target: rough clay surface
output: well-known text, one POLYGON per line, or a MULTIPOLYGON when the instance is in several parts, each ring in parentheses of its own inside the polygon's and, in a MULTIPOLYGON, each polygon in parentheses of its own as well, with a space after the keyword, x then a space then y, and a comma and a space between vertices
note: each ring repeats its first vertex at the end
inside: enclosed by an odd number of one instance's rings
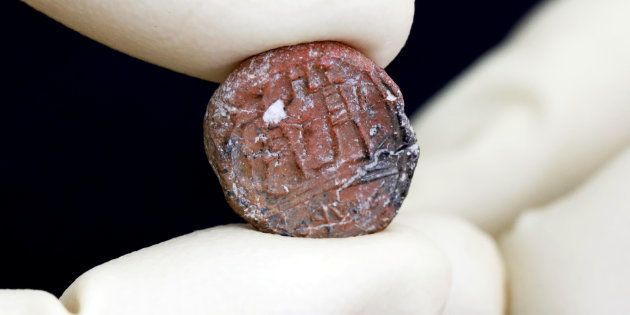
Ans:
POLYGON ((319 42, 280 48, 252 57, 241 64, 216 91, 209 103, 204 124, 205 147, 210 161, 223 186, 226 198, 233 209, 259 230, 285 235, 308 237, 346 237, 381 231, 391 222, 406 195, 419 153, 414 134, 403 110, 404 104, 400 90, 384 71, 356 50, 337 42, 319 42))

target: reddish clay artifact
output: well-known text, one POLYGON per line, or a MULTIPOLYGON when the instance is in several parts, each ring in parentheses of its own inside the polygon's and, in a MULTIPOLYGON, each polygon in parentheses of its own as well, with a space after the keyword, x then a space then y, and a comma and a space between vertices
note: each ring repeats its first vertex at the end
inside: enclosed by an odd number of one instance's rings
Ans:
POLYGON ((275 49, 250 58, 241 64, 215 92, 207 108, 204 125, 205 146, 210 161, 221 182, 227 200, 234 210, 259 230, 285 235, 307 237, 348 237, 380 231, 391 222, 406 195, 418 157, 416 138, 403 111, 404 103, 399 88, 384 71, 356 50, 337 42, 318 42, 275 49))

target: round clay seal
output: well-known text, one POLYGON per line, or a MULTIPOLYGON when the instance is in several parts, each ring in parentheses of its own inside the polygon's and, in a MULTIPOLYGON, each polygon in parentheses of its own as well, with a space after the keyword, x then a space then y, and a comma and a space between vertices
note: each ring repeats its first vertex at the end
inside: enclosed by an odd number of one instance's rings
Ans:
POLYGON ((399 88, 386 73, 358 51, 337 42, 317 42, 281 48, 266 52, 244 61, 215 92, 207 108, 204 125, 204 136, 206 151, 212 166, 222 185, 227 201, 236 212, 261 231, 293 236, 312 237, 348 237, 380 231, 391 222, 406 195, 419 153, 414 133, 404 112, 404 102, 399 88))

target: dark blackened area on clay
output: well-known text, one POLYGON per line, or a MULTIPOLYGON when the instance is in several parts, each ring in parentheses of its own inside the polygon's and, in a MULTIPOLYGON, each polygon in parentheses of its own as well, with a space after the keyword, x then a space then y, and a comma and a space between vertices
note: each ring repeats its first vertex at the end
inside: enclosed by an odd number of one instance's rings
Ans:
POLYGON ((336 42, 320 42, 280 48, 255 56, 243 62, 216 91, 208 105, 204 125, 204 136, 207 154, 224 190, 226 199, 234 210, 259 230, 284 235, 306 237, 345 237, 377 232, 385 228, 395 216, 407 193, 419 152, 414 133, 404 112, 404 103, 400 90, 387 74, 370 60, 352 48, 336 42))

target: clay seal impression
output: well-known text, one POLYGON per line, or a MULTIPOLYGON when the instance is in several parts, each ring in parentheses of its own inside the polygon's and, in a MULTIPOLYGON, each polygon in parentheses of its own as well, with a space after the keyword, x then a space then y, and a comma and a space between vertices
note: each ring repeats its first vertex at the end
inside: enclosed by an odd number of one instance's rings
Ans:
POLYGON ((274 49, 250 58, 235 69, 213 95, 207 108, 204 124, 204 143, 210 162, 222 185, 227 201, 236 212, 259 230, 284 235, 304 237, 346 237, 377 232, 385 228, 395 216, 407 193, 419 153, 414 133, 404 112, 404 101, 399 89, 386 72, 356 50, 338 42, 317 42, 274 49))

